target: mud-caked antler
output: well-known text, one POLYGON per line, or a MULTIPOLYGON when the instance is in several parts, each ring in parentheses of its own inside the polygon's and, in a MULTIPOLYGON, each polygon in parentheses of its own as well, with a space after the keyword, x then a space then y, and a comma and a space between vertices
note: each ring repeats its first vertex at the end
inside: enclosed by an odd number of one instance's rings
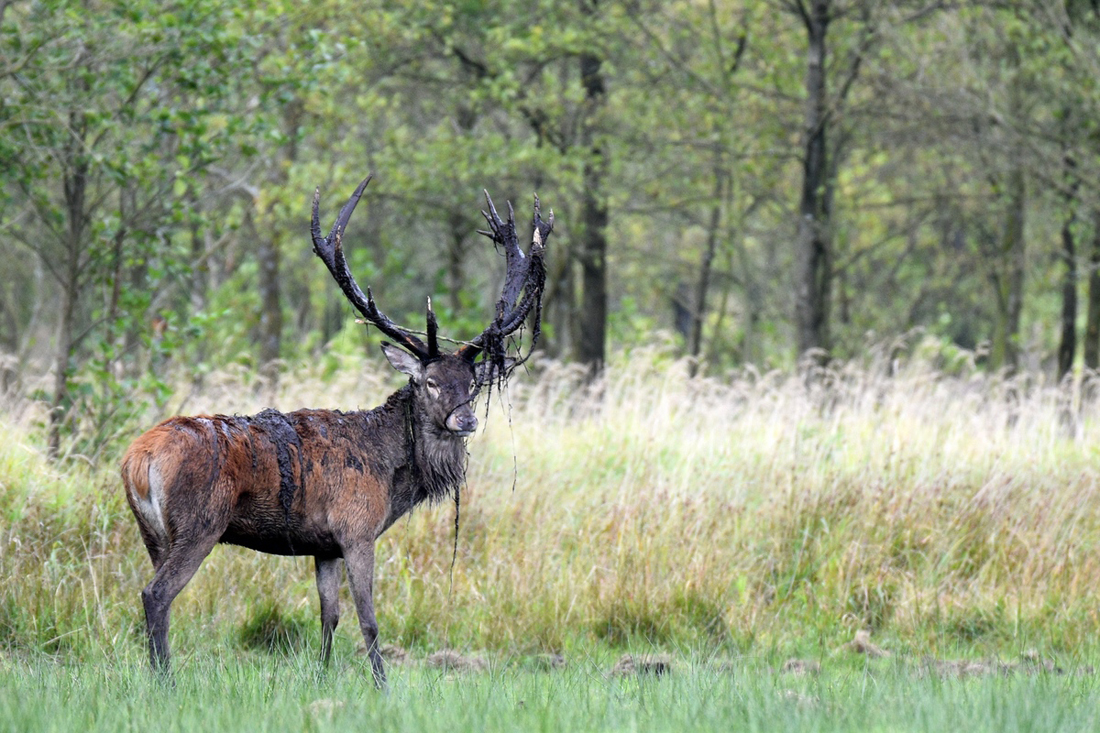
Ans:
MULTIPOLYGON (((482 211, 490 230, 481 232, 503 249, 506 263, 506 274, 494 319, 483 332, 455 352, 472 364, 483 352, 490 364, 489 378, 505 379, 509 371, 531 355, 513 361, 506 358, 506 339, 532 318, 532 351, 540 333, 542 298, 546 279, 545 262, 546 241, 552 231, 554 219, 552 211, 543 222, 537 195, 534 202, 532 243, 526 255, 519 245, 513 210, 510 202, 508 221, 501 219, 489 195, 485 192, 488 211, 482 211)), ((315 193, 312 206, 311 229, 315 253, 322 259, 347 298, 366 320, 424 363, 440 357, 437 320, 428 299, 426 343, 409 330, 400 327, 379 310, 368 287, 365 296, 350 272, 343 252, 342 239, 349 220, 371 178, 369 175, 357 188, 341 209, 328 236, 322 237, 319 219, 319 188, 315 193)))
POLYGON ((506 276, 496 308, 495 318, 483 332, 458 351, 471 361, 484 351, 495 374, 501 377, 528 357, 523 357, 506 366, 505 339, 516 331, 531 317, 532 321, 532 341, 529 356, 540 336, 542 301, 546 278, 545 263, 546 241, 553 230, 554 218, 552 210, 546 220, 542 220, 539 198, 535 195, 532 228, 532 242, 526 256, 520 247, 512 204, 508 203, 508 221, 501 219, 487 191, 485 195, 488 211, 481 212, 489 225, 489 230, 478 231, 503 248, 506 262, 506 276))

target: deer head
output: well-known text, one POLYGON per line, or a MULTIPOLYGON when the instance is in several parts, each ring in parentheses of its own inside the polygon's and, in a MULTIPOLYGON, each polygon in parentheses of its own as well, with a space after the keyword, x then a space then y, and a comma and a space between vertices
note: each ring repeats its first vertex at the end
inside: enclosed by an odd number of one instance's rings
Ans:
POLYGON ((474 366, 464 358, 450 354, 442 354, 435 360, 424 362, 415 356, 391 344, 383 343, 382 348, 389 362, 394 368, 410 377, 421 412, 427 416, 430 423, 439 433, 459 437, 466 437, 473 433, 478 423, 472 407, 477 385, 474 366))
POLYGON ((466 438, 478 424, 471 405, 482 385, 503 384, 514 368, 528 359, 540 335, 542 299, 545 282, 545 245, 553 227, 553 212, 543 222, 537 195, 534 202, 532 242, 526 255, 519 245, 513 210, 509 202, 509 220, 501 220, 489 195, 485 192, 488 211, 482 211, 490 230, 480 232, 504 250, 506 269, 505 279, 492 321, 482 332, 452 353, 442 352, 439 346, 438 323, 428 298, 424 341, 417 332, 399 326, 379 310, 368 287, 365 296, 350 272, 343 252, 342 241, 346 225, 372 176, 368 176, 357 188, 341 209, 328 237, 322 236, 319 220, 320 190, 316 190, 313 199, 311 229, 315 252, 324 262, 350 303, 371 323, 395 342, 381 345, 391 366, 409 376, 419 403, 440 433, 466 438), (532 323, 532 340, 526 355, 508 356, 508 341, 529 319, 532 323))

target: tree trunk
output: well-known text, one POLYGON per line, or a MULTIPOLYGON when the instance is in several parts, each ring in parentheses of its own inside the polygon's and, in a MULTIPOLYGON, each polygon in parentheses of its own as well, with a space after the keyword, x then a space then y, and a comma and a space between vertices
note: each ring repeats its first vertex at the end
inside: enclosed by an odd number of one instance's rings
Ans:
POLYGON ((73 322, 80 288, 81 262, 86 224, 85 206, 88 170, 88 162, 82 157, 85 137, 82 111, 70 110, 70 128, 75 139, 70 139, 64 151, 64 160, 72 165, 63 182, 63 191, 68 228, 65 240, 65 260, 61 274, 62 301, 59 314, 57 347, 54 360, 54 389, 50 408, 47 441, 47 456, 52 461, 60 455, 60 433, 69 408, 68 379, 73 347, 73 322))
POLYGON ((585 188, 582 203, 582 218, 583 231, 580 253, 582 298, 579 319, 578 359, 595 373, 601 370, 606 360, 607 292, 606 251, 607 247, 606 232, 608 213, 599 193, 601 187, 603 174, 595 169, 598 163, 590 163, 585 166, 584 174, 585 188))
POLYGON ((826 58, 826 34, 829 21, 829 0, 814 0, 804 20, 808 38, 806 81, 806 100, 803 148, 803 179, 796 242, 796 298, 797 343, 800 356, 810 350, 829 349, 829 306, 831 275, 830 225, 825 192, 827 175, 827 107, 825 62, 826 58))
POLYGON ((1001 281, 1002 294, 998 301, 998 322, 994 337, 991 359, 994 367, 1004 367, 1009 374, 1014 374, 1018 368, 1020 319, 1022 310, 1026 254, 1024 231, 1024 208, 1026 204, 1026 188, 1023 169, 1018 166, 1010 172, 1005 228, 1001 246, 1001 255, 1005 263, 1006 271, 1001 281))
POLYGON ((1057 376, 1060 383, 1071 372, 1076 351, 1077 283, 1077 267, 1074 235, 1072 229, 1075 219, 1072 194, 1068 194, 1066 203, 1071 207, 1064 221, 1061 232, 1062 244, 1062 258, 1065 264, 1062 282, 1061 337, 1058 351, 1058 369, 1057 376))
POLYGON ((566 239, 561 242, 566 247, 548 262, 547 287, 544 299, 547 305, 545 313, 546 321, 550 326, 540 342, 548 355, 555 358, 565 359, 577 353, 576 340, 574 332, 576 301, 574 264, 575 258, 571 243, 566 239))
MULTIPOLYGON (((153 314, 149 313, 144 320, 131 318, 127 319, 127 324, 124 336, 124 363, 128 363, 124 371, 132 375, 136 375, 146 368, 152 369, 157 358, 155 352, 147 353, 148 360, 142 353, 143 336, 149 333, 150 318, 153 314)), ((139 261, 130 267, 128 288, 133 292, 144 292, 148 290, 149 267, 147 261, 139 261)))
MULTIPOLYGON (((594 140, 595 118, 604 101, 605 89, 601 60, 597 55, 586 53, 580 56, 580 74, 586 97, 583 125, 583 143, 589 155, 583 170, 583 192, 581 213, 582 237, 578 254, 581 267, 582 300, 579 321, 578 359, 588 366, 593 375, 601 370, 606 360, 606 340, 608 300, 606 259, 608 214, 603 182, 606 172, 605 154, 599 143, 594 140)), ((590 18, 595 15, 597 0, 581 0, 581 12, 590 18)))
MULTIPOLYGON (((256 235, 261 303, 260 326, 261 349, 260 353, 261 373, 268 381, 268 388, 274 393, 279 374, 277 364, 281 354, 281 339, 283 327, 283 319, 280 277, 280 236, 275 234, 260 236, 255 226, 254 211, 258 196, 254 196, 247 215, 250 227, 256 235)), ((300 98, 296 97, 287 102, 283 112, 282 126, 288 142, 285 148, 285 164, 275 164, 270 180, 270 186, 283 186, 287 182, 289 169, 298 159, 302 120, 304 115, 304 104, 300 98)), ((276 203, 273 199, 266 214, 270 216, 276 203)))
POLYGON ((199 224, 200 219, 206 213, 200 210, 201 204, 195 195, 191 192, 189 205, 197 210, 195 215, 191 217, 190 232, 190 255, 192 266, 189 277, 188 300, 189 314, 194 315, 205 310, 207 303, 207 296, 210 285, 209 278, 210 267, 206 243, 206 232, 199 224))
POLYGON ((1086 325, 1083 347, 1085 368, 1094 371, 1100 367, 1100 207, 1093 211, 1093 237, 1091 249, 1089 256, 1089 277, 1086 325))
POLYGON ((706 242, 699 268, 699 272, 691 309, 691 325, 688 343, 688 353, 692 360, 689 367, 689 374, 694 377, 698 368, 698 358, 701 351, 704 320, 706 316, 706 303, 718 238, 718 232, 721 221, 721 209, 724 178, 719 165, 715 168, 714 201, 712 206, 706 242))
POLYGON ((62 300, 59 314, 58 339, 54 362, 55 371, 53 397, 49 414, 49 426, 47 440, 47 455, 50 460, 56 459, 60 453, 60 434, 69 406, 68 386, 69 366, 73 342, 73 316, 78 295, 75 281, 72 279, 62 287, 62 300))
POLYGON ((468 224, 465 218, 458 212, 451 212, 448 223, 450 231, 449 245, 447 249, 447 282, 450 308, 457 314, 462 311, 461 295, 465 282, 463 266, 466 254, 466 231, 468 224))

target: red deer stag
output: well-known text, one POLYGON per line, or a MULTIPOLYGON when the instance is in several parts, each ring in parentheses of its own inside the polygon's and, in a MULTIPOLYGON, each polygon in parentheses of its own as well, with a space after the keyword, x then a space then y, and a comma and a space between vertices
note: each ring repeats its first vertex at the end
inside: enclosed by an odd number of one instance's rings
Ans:
POLYGON ((151 666, 161 674, 170 671, 168 635, 170 605, 217 543, 229 543, 276 555, 314 555, 322 625, 322 659, 327 664, 338 619, 339 560, 343 558, 376 684, 385 685, 373 596, 375 542, 388 527, 419 504, 452 496, 464 479, 467 438, 478 425, 472 405, 481 385, 501 384, 520 360, 506 357, 506 338, 531 319, 533 341, 538 335, 545 275, 545 243, 553 227, 553 213, 543 222, 535 199, 532 243, 526 256, 519 245, 510 205, 508 222, 501 220, 486 192, 488 236, 505 251, 506 273, 494 320, 482 333, 451 354, 439 350, 436 318, 428 304, 426 341, 394 323, 378 309, 369 288, 365 296, 349 271, 341 245, 345 227, 371 177, 365 179, 342 208, 327 238, 322 236, 318 219, 319 189, 313 198, 311 230, 314 248, 352 305, 395 344, 381 344, 389 363, 411 380, 374 410, 355 412, 306 409, 286 414, 270 409, 248 417, 219 415, 169 418, 135 440, 122 459, 121 470, 127 498, 156 573, 142 593, 151 666))

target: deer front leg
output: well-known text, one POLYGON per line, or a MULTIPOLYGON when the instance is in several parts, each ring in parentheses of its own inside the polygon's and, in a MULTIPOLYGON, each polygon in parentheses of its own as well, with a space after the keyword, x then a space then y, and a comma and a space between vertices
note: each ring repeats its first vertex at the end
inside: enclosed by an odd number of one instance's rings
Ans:
POLYGON ((374 542, 368 541, 345 553, 345 561, 347 568, 349 582, 356 607, 361 629, 370 659, 375 684, 380 689, 386 688, 386 678, 378 643, 378 629, 373 600, 374 542))
POLYGON ((316 580, 320 602, 320 611, 322 626, 322 642, 321 661, 326 667, 330 661, 333 637, 333 633, 339 622, 339 602, 340 562, 338 558, 322 559, 318 557, 315 561, 316 569, 316 580))

